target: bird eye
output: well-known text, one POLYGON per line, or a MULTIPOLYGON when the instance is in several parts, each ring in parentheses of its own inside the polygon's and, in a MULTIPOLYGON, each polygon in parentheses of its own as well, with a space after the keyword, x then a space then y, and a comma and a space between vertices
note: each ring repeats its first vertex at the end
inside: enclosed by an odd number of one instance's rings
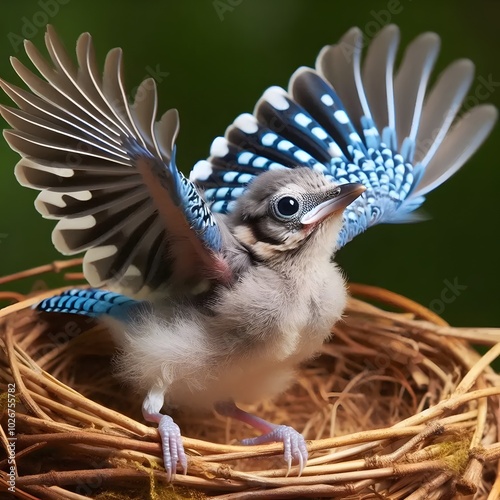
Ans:
POLYGON ((285 196, 277 200, 275 204, 275 210, 277 215, 282 218, 291 218, 299 212, 300 208, 300 202, 295 198, 291 196, 285 196))

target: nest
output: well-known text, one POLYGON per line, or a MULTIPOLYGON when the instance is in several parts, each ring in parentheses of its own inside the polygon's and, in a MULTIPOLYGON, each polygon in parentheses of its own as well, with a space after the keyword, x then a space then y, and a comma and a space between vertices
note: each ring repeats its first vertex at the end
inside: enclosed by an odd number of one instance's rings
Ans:
MULTIPOLYGON (((334 498, 393 499, 498 498, 500 494, 499 460, 500 456, 500 376, 489 366, 500 354, 500 329, 452 328, 432 312, 403 297, 381 289, 353 284, 345 320, 334 327, 332 341, 324 345, 321 355, 300 369, 295 386, 276 400, 245 408, 273 422, 290 424, 306 436, 311 457, 300 478, 295 467, 288 472, 281 458, 282 444, 272 444, 250 447, 238 446, 238 440, 251 435, 253 430, 215 415, 174 414, 184 434, 184 444, 189 457, 188 475, 177 474, 172 484, 166 482, 157 430, 142 421, 139 400, 128 388, 120 385, 111 373, 113 347, 104 327, 85 318, 35 314, 29 306, 61 290, 53 290, 27 297, 3 291, 0 298, 17 301, 0 312, 0 378, 3 414, 0 438, 8 458, 0 458, 0 491, 7 491, 15 481, 15 496, 24 499, 81 499, 90 497, 102 500, 218 497, 222 499, 334 498), (482 358, 469 342, 490 346, 482 358)), ((49 270, 59 271, 78 261, 65 261, 1 279, 0 284, 49 270)), ((82 278, 74 272, 69 278, 82 278)))

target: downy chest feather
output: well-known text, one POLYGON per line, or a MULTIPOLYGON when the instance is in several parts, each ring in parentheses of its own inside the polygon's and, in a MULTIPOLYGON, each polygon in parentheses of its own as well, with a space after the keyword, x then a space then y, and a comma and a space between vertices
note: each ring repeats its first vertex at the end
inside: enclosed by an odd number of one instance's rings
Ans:
POLYGON ((300 281, 264 271, 262 276, 248 276, 248 281, 244 278, 221 305, 226 311, 225 318, 226 326, 232 323, 233 327, 224 334, 219 354, 232 352, 233 356, 225 358, 230 362, 226 364, 221 360, 219 367, 224 373, 223 379, 216 377, 219 391, 241 401, 251 401, 263 396, 271 396, 284 390, 293 380, 295 368, 320 350, 322 344, 328 337, 332 327, 339 319, 345 306, 346 296, 343 277, 335 265, 331 264, 320 272, 309 275, 309 279, 300 281), (259 293, 255 294, 255 280, 260 282, 259 293))
POLYGON ((223 342, 226 344, 222 350, 241 351, 244 356, 257 356, 262 360, 267 358, 272 362, 294 359, 299 361, 311 355, 319 349, 322 343, 328 336, 331 328, 340 317, 345 306, 346 295, 343 277, 335 264, 327 263, 327 265, 316 268, 307 273, 285 274, 275 270, 263 267, 243 276, 232 290, 222 294, 213 322, 214 331, 224 328, 223 342))

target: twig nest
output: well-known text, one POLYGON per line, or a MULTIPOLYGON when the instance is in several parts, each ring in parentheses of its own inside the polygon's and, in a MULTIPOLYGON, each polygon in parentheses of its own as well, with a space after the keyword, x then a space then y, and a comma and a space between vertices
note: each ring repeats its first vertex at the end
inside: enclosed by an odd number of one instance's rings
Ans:
POLYGON ((262 403, 250 409, 270 421, 292 425, 307 437, 311 459, 300 478, 295 467, 287 478, 279 443, 245 448, 237 442, 254 431, 214 415, 176 415, 184 435, 190 462, 187 475, 177 475, 172 484, 166 484, 157 430, 145 424, 140 414, 140 399, 112 376, 112 343, 103 326, 82 317, 37 314, 29 307, 41 297, 27 298, 0 311, 1 338, 0 376, 3 412, 1 440, 9 458, 1 460, 0 490, 7 491, 13 480, 18 498, 76 499, 88 497, 102 499, 221 498, 225 499, 320 498, 386 498, 397 499, 452 498, 498 498, 500 487, 498 464, 500 456, 500 377, 489 365, 500 353, 500 329, 453 329, 423 307, 387 291, 352 284, 351 291, 403 311, 393 313, 352 297, 344 321, 334 327, 332 340, 324 346, 321 354, 297 372, 297 384, 275 401, 262 403), (468 343, 472 340, 492 347, 482 358, 468 343))

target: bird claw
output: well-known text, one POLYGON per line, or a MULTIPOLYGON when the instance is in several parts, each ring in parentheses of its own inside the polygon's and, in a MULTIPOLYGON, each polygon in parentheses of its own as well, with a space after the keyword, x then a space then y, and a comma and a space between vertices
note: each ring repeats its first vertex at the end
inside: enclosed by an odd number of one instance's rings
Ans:
POLYGON ((242 444, 247 445, 255 445, 273 442, 282 442, 284 447, 284 459, 287 464, 287 477, 290 472, 293 461, 299 464, 299 476, 301 475, 308 459, 308 454, 306 442, 303 436, 297 431, 290 426, 282 425, 277 425, 272 431, 267 434, 254 438, 250 438, 242 440, 242 444))
POLYGON ((158 426, 158 430, 161 438, 163 455, 164 467, 167 473, 167 479, 169 482, 175 479, 176 471, 178 462, 181 465, 183 474, 187 474, 187 458, 185 454, 180 431, 178 426, 169 415, 163 415, 160 420, 158 426))

